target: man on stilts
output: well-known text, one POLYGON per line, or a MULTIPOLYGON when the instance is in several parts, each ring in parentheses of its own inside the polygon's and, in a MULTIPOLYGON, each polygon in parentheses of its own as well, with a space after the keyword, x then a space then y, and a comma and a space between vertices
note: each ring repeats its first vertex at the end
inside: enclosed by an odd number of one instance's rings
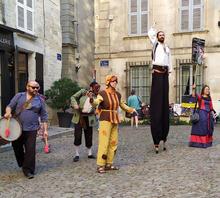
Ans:
POLYGON ((159 151, 159 145, 160 141, 163 141, 163 150, 166 150, 166 145, 165 145, 169 131, 169 79, 169 74, 172 70, 171 60, 171 56, 169 47, 164 43, 165 35, 163 31, 156 32, 152 29, 147 32, 153 46, 152 53, 152 82, 151 93, 150 104, 151 126, 151 131, 154 144, 154 148, 156 153, 160 152, 159 151))

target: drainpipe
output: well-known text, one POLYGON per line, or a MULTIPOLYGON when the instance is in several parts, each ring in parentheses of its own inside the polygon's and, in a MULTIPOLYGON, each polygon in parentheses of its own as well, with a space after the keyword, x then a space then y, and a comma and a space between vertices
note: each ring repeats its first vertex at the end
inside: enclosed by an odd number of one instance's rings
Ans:
POLYGON ((2 21, 5 25, 6 24, 5 15, 5 4, 4 0, 1 0, 2 8, 1 6, 2 17, 2 21))

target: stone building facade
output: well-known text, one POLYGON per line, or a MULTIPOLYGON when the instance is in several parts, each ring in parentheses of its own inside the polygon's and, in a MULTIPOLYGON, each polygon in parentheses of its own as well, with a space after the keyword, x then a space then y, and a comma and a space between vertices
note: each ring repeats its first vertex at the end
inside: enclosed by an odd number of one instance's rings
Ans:
POLYGON ((220 5, 218 0, 182 0, 172 1, 166 0, 162 1, 158 0, 123 0, 119 1, 115 0, 95 0, 95 66, 97 73, 97 79, 104 85, 104 77, 108 74, 113 73, 118 75, 119 79, 119 89, 123 94, 124 98, 128 97, 131 88, 136 89, 137 94, 139 94, 144 102, 149 103, 151 80, 151 45, 147 33, 148 29, 152 27, 157 30, 164 30, 166 37, 166 41, 171 49, 173 66, 174 70, 170 76, 170 102, 177 103, 181 103, 184 97, 191 94, 191 86, 195 79, 199 91, 204 83, 210 86, 215 108, 220 112, 220 105, 217 103, 220 98, 220 66, 218 60, 220 57, 220 48, 219 44, 220 40, 220 5), (205 40, 205 52, 203 64, 195 66, 192 60, 192 38, 199 38, 205 40))
POLYGON ((28 79, 36 80, 40 83, 42 92, 50 87, 53 82, 61 77, 61 69, 62 65, 61 61, 62 39, 60 21, 60 0, 42 0, 38 1, 34 0, 0 0, 0 42, 1 84, 1 110, 2 112, 12 96, 17 92, 25 90, 25 84, 28 79))
POLYGON ((62 77, 67 77, 73 80, 78 82, 82 86, 88 86, 88 85, 94 77, 94 0, 82 0, 84 1, 76 0, 61 0, 61 14, 62 36, 62 55, 63 59, 62 70, 62 77))

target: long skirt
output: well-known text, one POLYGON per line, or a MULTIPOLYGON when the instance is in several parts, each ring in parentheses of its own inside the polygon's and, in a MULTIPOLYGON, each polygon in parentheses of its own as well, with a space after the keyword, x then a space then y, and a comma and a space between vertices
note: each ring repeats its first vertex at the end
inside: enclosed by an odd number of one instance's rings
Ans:
POLYGON ((189 146, 193 147, 206 148, 212 146, 213 137, 214 125, 214 121, 212 116, 211 113, 204 110, 199 110, 199 114, 200 118, 198 123, 192 124, 191 134, 189 140, 189 146))

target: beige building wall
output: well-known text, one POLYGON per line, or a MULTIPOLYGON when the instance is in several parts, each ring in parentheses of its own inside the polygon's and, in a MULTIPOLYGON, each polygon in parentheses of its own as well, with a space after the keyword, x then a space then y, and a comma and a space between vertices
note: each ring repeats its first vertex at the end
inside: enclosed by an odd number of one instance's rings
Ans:
MULTIPOLYGON (((192 47, 192 38, 195 37, 205 39, 206 44, 205 49, 205 78, 204 83, 210 85, 213 99, 215 104, 220 98, 220 87, 218 86, 220 78, 220 62, 218 61, 220 57, 220 36, 220 27, 218 27, 218 21, 220 21, 220 5, 218 0, 208 1, 209 0, 204 0, 204 27, 203 31, 189 32, 179 32, 179 15, 180 1, 160 0, 148 0, 149 15, 148 24, 149 29, 155 22, 154 28, 158 30, 164 30, 166 37, 166 42, 171 49, 173 66, 174 70, 170 76, 170 102, 176 102, 176 72, 175 67, 178 66, 176 61, 179 59, 191 59, 192 47)), ((149 39, 147 35, 141 36, 130 36, 128 33, 128 0, 123 0, 119 1, 115 0, 95 0, 95 62, 98 78, 101 83, 104 83, 104 75, 113 73, 120 77, 118 88, 121 90, 124 97, 126 96, 125 82, 126 76, 125 70, 126 68, 126 62, 132 62, 151 61, 151 47, 149 39), (103 60, 109 60, 109 67, 101 67, 99 62, 103 60)))

